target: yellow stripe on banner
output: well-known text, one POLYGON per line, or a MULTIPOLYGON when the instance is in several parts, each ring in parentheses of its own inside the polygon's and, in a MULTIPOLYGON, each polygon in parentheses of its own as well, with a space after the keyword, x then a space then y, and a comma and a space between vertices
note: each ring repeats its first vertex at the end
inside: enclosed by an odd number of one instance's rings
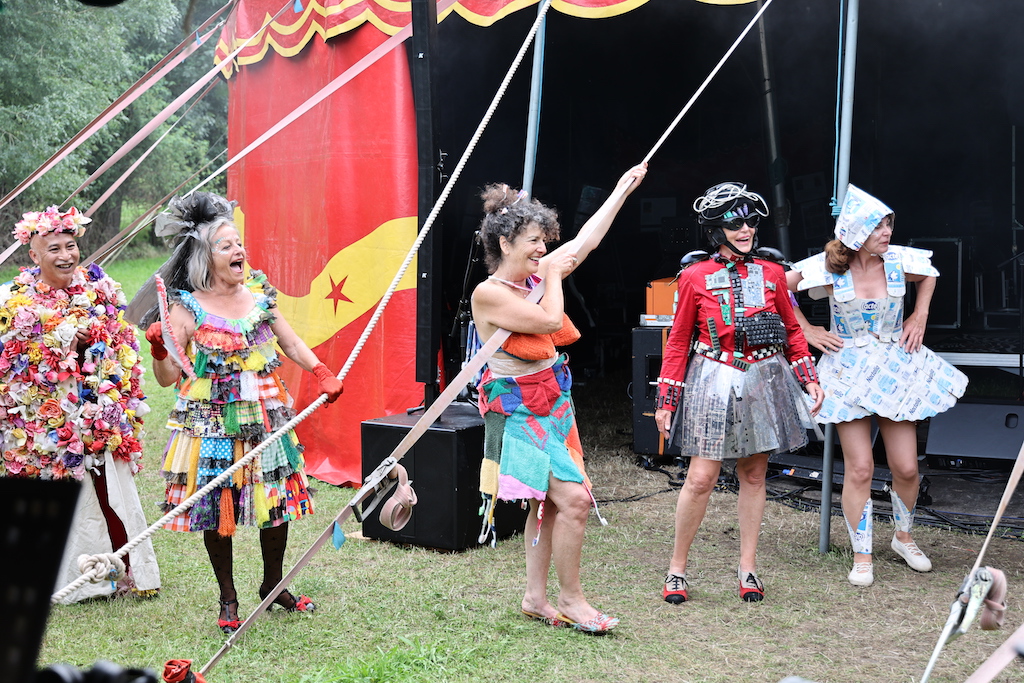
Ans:
MULTIPOLYGON (((610 6, 598 7, 584 7, 571 0, 553 0, 551 8, 566 15, 582 18, 596 19, 613 17, 634 10, 650 0, 622 0, 610 6)), ((461 3, 457 3, 439 17, 439 21, 447 17, 449 13, 455 12, 465 20, 479 26, 488 27, 513 13, 538 4, 541 0, 512 0, 493 15, 485 16, 464 8, 461 3)))
MULTIPOLYGON (((314 348, 333 337, 337 332, 376 307, 392 282, 417 234, 417 218, 413 216, 388 221, 366 236, 334 255, 322 271, 311 280, 308 295, 294 298, 279 291, 277 301, 280 312, 308 346, 314 348)), ((415 257, 398 285, 396 291, 415 289, 417 268, 415 257)))

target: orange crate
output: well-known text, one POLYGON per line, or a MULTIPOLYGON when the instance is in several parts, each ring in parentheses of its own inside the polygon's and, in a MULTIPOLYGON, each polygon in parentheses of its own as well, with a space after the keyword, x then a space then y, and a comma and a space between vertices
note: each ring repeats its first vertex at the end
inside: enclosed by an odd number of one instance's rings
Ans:
POLYGON ((674 315, 677 292, 677 283, 676 278, 661 278, 649 282, 646 291, 646 313, 650 315, 674 315))

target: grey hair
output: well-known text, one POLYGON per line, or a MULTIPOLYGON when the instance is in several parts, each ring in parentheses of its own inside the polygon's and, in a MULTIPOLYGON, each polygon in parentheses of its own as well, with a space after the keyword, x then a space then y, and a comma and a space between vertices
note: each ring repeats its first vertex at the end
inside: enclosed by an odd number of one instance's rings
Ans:
POLYGON ((235 227, 234 222, 226 217, 218 217, 207 223, 200 225, 196 230, 195 241, 187 265, 188 282, 194 291, 210 291, 212 287, 213 244, 212 239, 219 229, 226 225, 235 227))

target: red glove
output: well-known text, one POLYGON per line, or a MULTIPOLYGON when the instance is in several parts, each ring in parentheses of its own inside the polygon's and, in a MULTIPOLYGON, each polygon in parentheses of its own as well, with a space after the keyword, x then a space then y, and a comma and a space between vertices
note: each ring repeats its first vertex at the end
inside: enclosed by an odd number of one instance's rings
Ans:
POLYGON ((326 365, 321 362, 313 367, 312 371, 318 380, 318 387, 319 393, 328 395, 327 403, 333 403, 343 392, 343 384, 329 369, 326 365))
POLYGON ((154 359, 159 361, 164 359, 168 356, 168 352, 163 342, 161 322, 157 321, 152 323, 146 330, 145 337, 151 344, 151 354, 154 359))

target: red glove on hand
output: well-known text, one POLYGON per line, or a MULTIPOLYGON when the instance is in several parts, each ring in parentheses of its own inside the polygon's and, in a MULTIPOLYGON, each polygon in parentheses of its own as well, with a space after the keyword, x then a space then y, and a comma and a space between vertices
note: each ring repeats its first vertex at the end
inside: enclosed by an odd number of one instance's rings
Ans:
POLYGON ((168 356, 168 352, 163 342, 161 322, 157 321, 152 323, 146 330, 145 337, 151 344, 151 354, 154 359, 159 361, 164 359, 168 356))
POLYGON ((318 380, 318 385, 319 393, 328 395, 327 403, 333 403, 343 392, 343 384, 329 369, 326 365, 321 362, 313 367, 312 371, 318 380))

